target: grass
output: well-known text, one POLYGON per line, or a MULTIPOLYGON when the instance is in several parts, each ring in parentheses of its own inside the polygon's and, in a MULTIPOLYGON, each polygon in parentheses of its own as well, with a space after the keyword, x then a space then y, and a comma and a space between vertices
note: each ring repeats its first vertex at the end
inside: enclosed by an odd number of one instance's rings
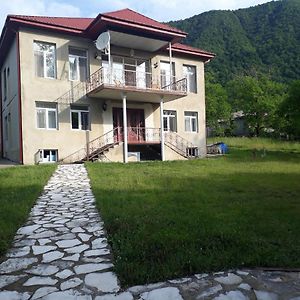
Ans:
POLYGON ((46 183, 52 174, 56 166, 52 165, 44 165, 40 166, 18 166, 4 169, 0 169, 0 246, 0 260, 9 248, 10 248, 12 240, 18 228, 27 220, 29 212, 46 183))
POLYGON ((87 164, 93 190, 109 236, 109 241, 113 250, 116 271, 124 286, 146 283, 184 276, 195 273, 243 267, 282 267, 291 268, 300 267, 300 183, 300 144, 286 148, 280 143, 274 143, 275 147, 265 153, 260 150, 255 158, 251 149, 257 146, 248 141, 243 148, 243 143, 236 141, 235 147, 230 147, 230 154, 222 158, 172 162, 154 162, 135 164, 87 164))

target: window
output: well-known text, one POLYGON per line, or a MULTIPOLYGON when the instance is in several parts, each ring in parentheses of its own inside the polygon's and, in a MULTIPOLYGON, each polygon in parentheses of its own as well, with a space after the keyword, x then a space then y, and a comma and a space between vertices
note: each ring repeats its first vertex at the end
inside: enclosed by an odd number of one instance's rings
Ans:
POLYGON ((3 96, 4 101, 6 101, 7 97, 7 69, 5 68, 3 72, 3 96))
POLYGON ((57 129, 57 107, 56 103, 38 102, 36 103, 37 123, 37 128, 44 129, 57 129))
POLYGON ((167 87, 165 88, 170 88, 170 83, 175 81, 175 64, 176 63, 172 62, 172 75, 171 77, 170 70, 170 63, 161 61, 160 64, 161 85, 162 88, 167 87))
POLYGON ((184 112, 185 127, 185 131, 188 132, 198 132, 198 113, 196 112, 184 112))
POLYGON ((197 93, 197 89, 196 72, 196 67, 194 66, 184 65, 183 68, 183 73, 184 75, 187 79, 187 90, 188 92, 197 93))
POLYGON ((34 42, 34 46, 35 68, 35 72, 36 76, 40 77, 49 78, 56 78, 56 62, 55 45, 41 42, 34 42))
POLYGON ((88 130, 90 129, 89 122, 89 112, 88 107, 80 106, 71 106, 71 123, 72 129, 83 130, 88 130))
POLYGON ((163 117, 164 131, 169 131, 176 132, 177 130, 177 115, 176 111, 170 110, 164 110, 163 113, 163 117))
POLYGON ((58 157, 57 152, 57 150, 51 150, 43 149, 41 150, 40 151, 40 157, 39 162, 43 163, 47 163, 56 162, 58 157))
POLYGON ((87 51, 85 50, 73 48, 69 48, 69 79, 73 81, 84 81, 87 79, 88 75, 88 66, 87 51))

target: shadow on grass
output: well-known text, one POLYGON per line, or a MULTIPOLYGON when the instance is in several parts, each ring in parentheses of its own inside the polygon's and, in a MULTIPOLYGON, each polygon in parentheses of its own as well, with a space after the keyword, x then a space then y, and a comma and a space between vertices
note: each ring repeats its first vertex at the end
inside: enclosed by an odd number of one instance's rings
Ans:
POLYGON ((269 150, 245 149, 231 148, 229 154, 225 155, 224 158, 230 160, 230 162, 240 163, 241 162, 253 163, 270 162, 281 162, 300 163, 300 152, 281 151, 269 150))
POLYGON ((17 230, 21 226, 25 223, 28 217, 29 213, 31 209, 35 203, 37 198, 41 191, 41 185, 25 185, 27 186, 10 188, 5 189, 1 188, 0 203, 0 261, 3 260, 4 256, 6 252, 11 246, 12 241, 17 230))
MULTIPOLYGON (((192 169, 189 176, 180 173, 170 177, 167 173, 147 173, 148 164, 141 168, 118 166, 119 174, 114 174, 113 183, 107 180, 111 175, 108 167, 104 167, 105 176, 92 177, 93 189, 97 199, 97 204, 103 217, 113 251, 116 269, 124 286, 157 281, 184 276, 198 272, 213 271, 232 268, 261 266, 284 267, 300 267, 299 251, 300 247, 300 203, 299 199, 300 189, 300 174, 289 174, 277 172, 263 172, 259 173, 237 172, 233 174, 225 175, 199 173, 192 169), (131 174, 130 170, 136 169, 135 174, 131 174)), ((91 174, 94 167, 90 167, 91 174)))

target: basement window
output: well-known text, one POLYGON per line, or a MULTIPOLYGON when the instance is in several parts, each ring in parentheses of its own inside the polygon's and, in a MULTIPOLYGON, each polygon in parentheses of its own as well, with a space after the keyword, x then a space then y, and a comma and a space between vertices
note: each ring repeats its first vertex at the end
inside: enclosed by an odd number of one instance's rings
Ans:
POLYGON ((58 151, 53 149, 41 149, 40 152, 40 163, 53 163, 57 162, 58 158, 58 151))

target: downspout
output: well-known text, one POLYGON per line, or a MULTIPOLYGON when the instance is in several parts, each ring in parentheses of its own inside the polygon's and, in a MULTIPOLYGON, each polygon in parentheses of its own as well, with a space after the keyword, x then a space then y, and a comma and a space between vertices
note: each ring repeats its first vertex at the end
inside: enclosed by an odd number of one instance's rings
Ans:
POLYGON ((17 57, 17 62, 18 82, 18 86, 19 114, 19 140, 20 150, 19 159, 21 164, 23 164, 23 141, 22 122, 22 110, 21 91, 21 78, 20 59, 20 50, 19 35, 19 31, 17 31, 16 33, 16 37, 17 57))
POLYGON ((170 88, 173 82, 172 78, 173 76, 172 60, 172 45, 170 41, 169 44, 169 56, 170 72, 170 88))

